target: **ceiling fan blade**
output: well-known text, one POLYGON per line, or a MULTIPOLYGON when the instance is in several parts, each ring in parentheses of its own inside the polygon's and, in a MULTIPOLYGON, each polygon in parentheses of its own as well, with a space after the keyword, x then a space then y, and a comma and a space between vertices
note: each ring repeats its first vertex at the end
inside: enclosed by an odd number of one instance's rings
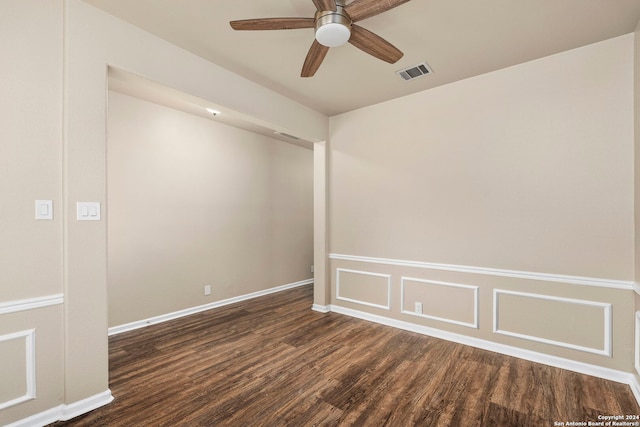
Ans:
POLYGON ((314 40, 312 45, 305 59, 302 69, 301 73, 301 77, 312 77, 316 72, 320 66, 326 55, 329 49, 330 48, 321 44, 314 40))
POLYGON ((355 0, 351 3, 346 5, 344 9, 349 15, 353 22, 356 22, 382 13, 396 7, 409 1, 410 0, 355 0))
POLYGON ((373 56, 389 63, 395 63, 403 56, 402 52, 390 43, 381 37, 362 27, 354 24, 352 25, 351 36, 348 42, 356 47, 373 56))
POLYGON ((312 0, 318 11, 335 11, 337 10, 336 5, 336 1, 334 0, 312 0))
POLYGON ((260 18, 256 19, 251 19, 231 21, 230 24, 234 30, 276 30, 291 29, 314 28, 315 22, 314 18, 260 18))

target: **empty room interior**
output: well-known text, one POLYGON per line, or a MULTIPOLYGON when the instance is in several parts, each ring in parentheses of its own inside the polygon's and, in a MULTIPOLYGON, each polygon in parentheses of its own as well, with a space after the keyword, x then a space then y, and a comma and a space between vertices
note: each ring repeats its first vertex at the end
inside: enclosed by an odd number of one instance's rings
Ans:
POLYGON ((233 2, 214 0, 0 0, 0 159, 0 283, 0 426, 90 425, 389 425, 495 425, 499 426, 640 425, 640 2, 636 0, 541 0, 536 2, 440 0, 249 0, 233 2))

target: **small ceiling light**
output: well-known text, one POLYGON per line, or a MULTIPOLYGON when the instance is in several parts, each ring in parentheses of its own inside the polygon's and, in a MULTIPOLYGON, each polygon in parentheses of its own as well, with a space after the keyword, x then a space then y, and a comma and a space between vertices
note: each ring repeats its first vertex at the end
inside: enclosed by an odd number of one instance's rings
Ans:
POLYGON ((219 115, 221 114, 220 111, 215 110, 211 108, 206 108, 206 111, 213 115, 214 117, 219 115))
POLYGON ((317 11, 315 17, 316 21, 315 26, 316 30, 315 35, 316 40, 321 44, 328 47, 336 47, 347 43, 351 35, 351 20, 347 15, 343 14, 343 8, 337 1, 337 11, 317 11))
POLYGON ((327 23, 317 29, 315 36, 317 41, 321 44, 328 47, 338 47, 348 42, 351 34, 349 28, 339 23, 327 23))

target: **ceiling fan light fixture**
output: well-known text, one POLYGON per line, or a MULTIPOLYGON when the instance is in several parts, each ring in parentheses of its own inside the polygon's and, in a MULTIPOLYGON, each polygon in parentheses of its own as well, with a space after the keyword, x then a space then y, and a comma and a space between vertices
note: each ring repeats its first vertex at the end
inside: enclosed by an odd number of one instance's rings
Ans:
POLYGON ((346 16, 341 13, 342 9, 339 5, 338 8, 338 12, 324 11, 316 13, 315 36, 317 42, 327 47, 335 47, 340 46, 348 42, 351 36, 351 20, 346 16))
POLYGON ((347 5, 347 0, 312 0, 316 10, 314 18, 291 18, 281 17, 249 19, 230 21, 231 27, 235 30, 284 30, 314 28, 315 38, 309 49, 301 70, 300 76, 305 78, 314 76, 331 47, 340 46, 348 42, 357 48, 374 57, 391 64, 396 63, 404 54, 384 38, 354 23, 378 15, 403 4, 411 0, 350 0, 347 5))
POLYGON ((337 47, 347 43, 351 35, 349 28, 340 23, 328 23, 318 28, 315 35, 317 41, 321 44, 328 47, 337 47))

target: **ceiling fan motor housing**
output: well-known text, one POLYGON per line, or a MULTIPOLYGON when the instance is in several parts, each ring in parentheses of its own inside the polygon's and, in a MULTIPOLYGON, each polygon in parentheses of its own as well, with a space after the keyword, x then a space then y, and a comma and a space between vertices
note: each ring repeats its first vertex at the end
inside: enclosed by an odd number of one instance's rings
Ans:
POLYGON ((328 47, 336 47, 345 44, 349 39, 351 35, 351 27, 352 21, 341 5, 337 5, 336 11, 317 11, 315 15, 315 39, 321 44, 328 47))

